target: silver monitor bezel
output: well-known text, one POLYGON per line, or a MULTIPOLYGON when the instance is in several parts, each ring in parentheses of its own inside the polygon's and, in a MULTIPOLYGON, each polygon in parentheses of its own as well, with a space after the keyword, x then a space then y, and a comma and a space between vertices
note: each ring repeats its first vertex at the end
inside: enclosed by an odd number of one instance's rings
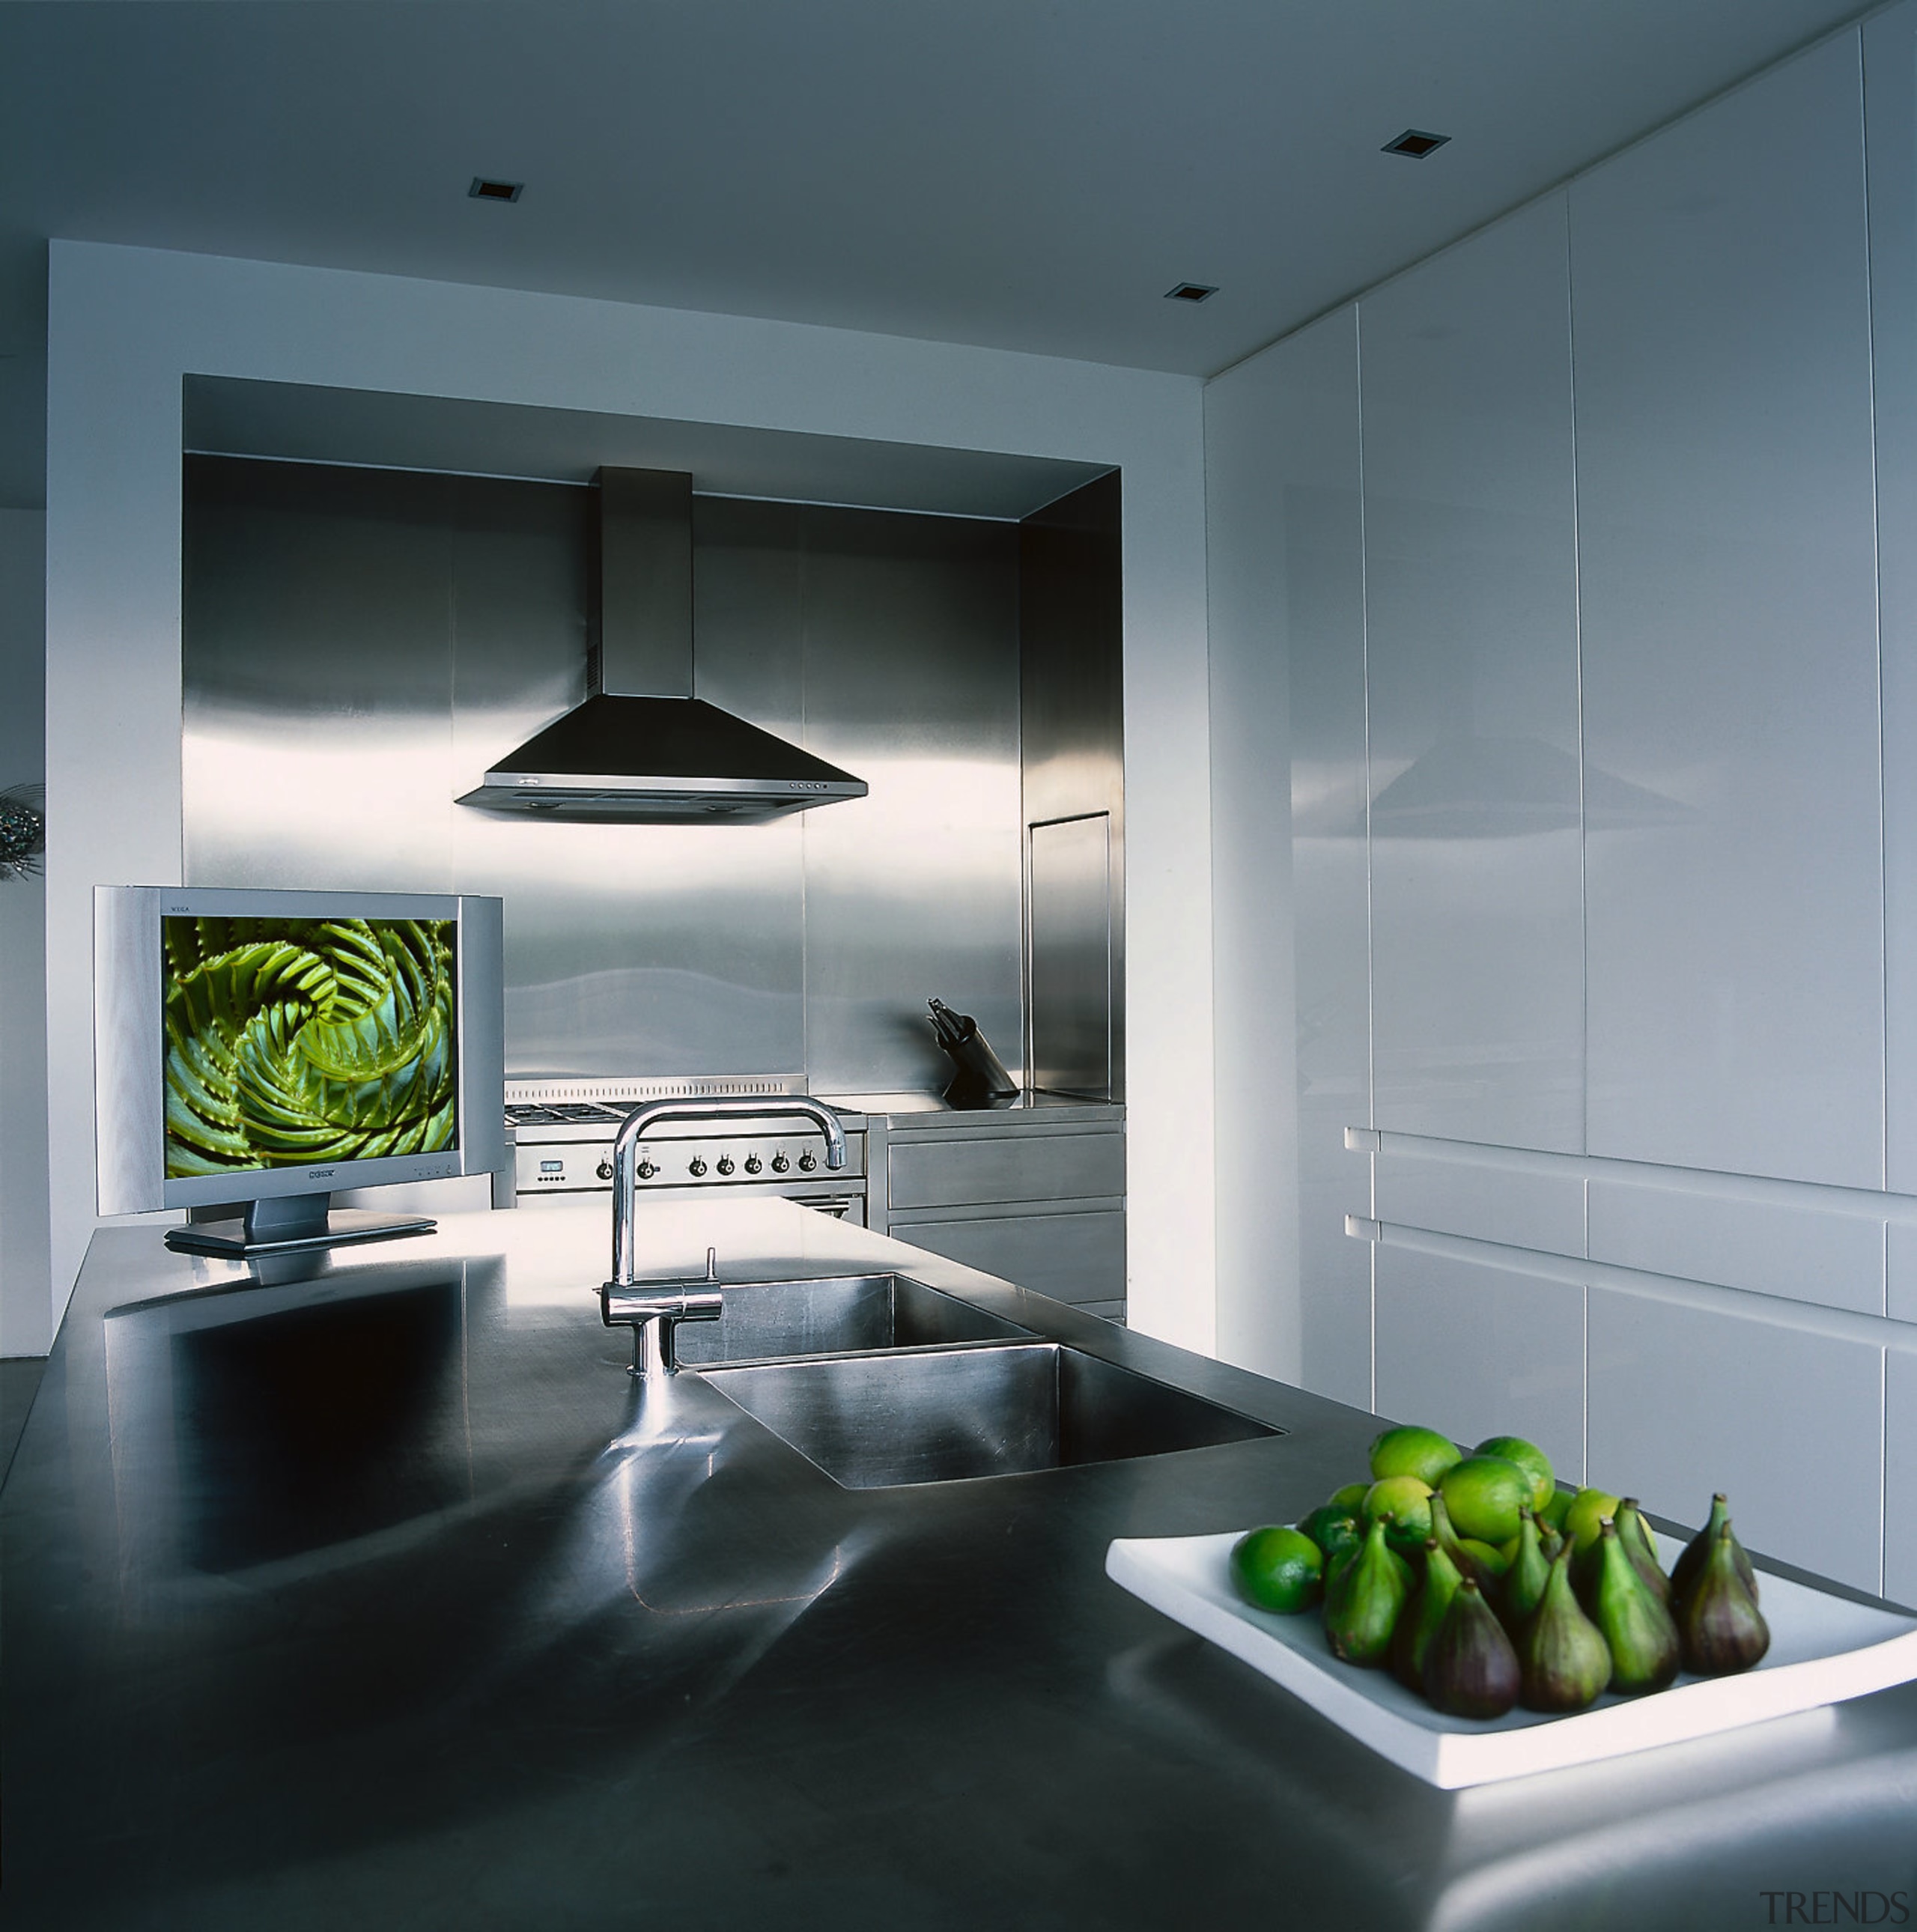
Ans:
POLYGON ((489 896, 144 886, 95 887, 94 985, 98 1210, 104 1215, 194 1208, 500 1172, 508 1161, 502 1102, 504 1080, 502 902, 489 896), (441 1153, 238 1171, 231 1174, 169 1178, 165 1175, 161 920, 166 916, 446 919, 456 922, 455 989, 458 1147, 441 1153))

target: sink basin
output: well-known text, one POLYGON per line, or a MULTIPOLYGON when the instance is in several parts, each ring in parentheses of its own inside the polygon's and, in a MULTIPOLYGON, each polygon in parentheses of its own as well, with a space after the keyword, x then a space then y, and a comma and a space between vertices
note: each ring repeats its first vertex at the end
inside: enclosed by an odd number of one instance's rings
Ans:
POLYGON ((676 1328, 674 1341, 677 1361, 687 1366, 848 1352, 928 1346, 943 1343, 1027 1339, 1030 1331, 910 1278, 884 1273, 774 1282, 722 1284, 724 1313, 716 1321, 682 1323, 676 1328))
POLYGON ((944 1482, 1142 1457, 1277 1435, 1277 1429, 1058 1342, 1034 1342, 714 1368, 705 1379, 841 1484, 852 1490, 944 1482))

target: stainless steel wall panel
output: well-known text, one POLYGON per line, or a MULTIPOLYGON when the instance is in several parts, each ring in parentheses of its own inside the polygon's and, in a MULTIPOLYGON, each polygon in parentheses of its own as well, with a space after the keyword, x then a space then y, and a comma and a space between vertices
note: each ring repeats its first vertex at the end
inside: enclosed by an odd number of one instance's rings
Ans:
POLYGON ((1594 1178, 1589 1184, 1589 1258, 1648 1271, 1879 1316, 1885 1312, 1885 1225, 1882 1220, 1743 1198, 1728 1198, 1631 1183, 1594 1178))
POLYGON ((1583 1148, 1582 874, 1576 587, 1568 245, 1564 196, 1551 195, 1388 284, 1360 302, 1371 814, 1372 952, 1376 1123, 1382 1128, 1575 1153, 1583 1148))
MULTIPOLYGON (((1285 557, 1283 634, 1288 642, 1295 970, 1300 1352, 1304 1383, 1313 1390, 1368 1408, 1372 1396, 1371 1248, 1345 1235, 1345 1215, 1370 1213, 1370 1156, 1346 1148, 1345 1129, 1371 1125, 1363 538, 1355 310, 1342 309, 1279 346, 1283 428, 1271 451, 1275 494, 1273 538, 1285 557)), ((1256 800, 1236 801, 1236 808, 1256 810, 1256 800)), ((1256 1158, 1255 1138, 1240 1142, 1256 1158)))
POLYGON ((1829 40, 1582 177, 1571 186, 1588 838, 1589 1150, 1624 1157, 1869 1186, 1883 1179, 1884 1005, 1870 327, 1858 40, 1852 34, 1829 40))
POLYGON ((1741 1538, 1750 1547, 1870 1591, 1878 1589, 1882 1549, 1878 1506, 1883 1454, 1883 1348, 1870 1343, 1594 1287, 1588 1290, 1588 1480, 1616 1494, 1640 1496, 1653 1510, 1693 1525, 1702 1522, 1714 1491, 1729 1494, 1741 1538))
POLYGON ((1377 1409, 1382 1415, 1434 1427, 1468 1445, 1495 1434, 1516 1434, 1538 1444, 1565 1480, 1581 1480, 1583 1467, 1584 1291, 1562 1282, 1456 1259, 1388 1247, 1377 1249, 1377 1409))
POLYGON ((869 796, 804 814, 808 1075, 822 1091, 940 1088, 950 1075, 925 1018, 925 1000, 934 994, 974 1017, 1008 1065, 1022 1058, 1017 529, 1012 526, 812 507, 802 517, 806 748, 868 781, 869 796))
POLYGON ((1580 1257, 1584 1252, 1584 1180, 1579 1175, 1499 1166, 1493 1160, 1452 1159, 1394 1150, 1388 1144, 1375 1156, 1376 1219, 1395 1225, 1580 1257))
POLYGON ((454 890, 449 722, 452 662, 448 483, 442 478, 189 458, 183 568, 183 856, 185 882, 198 885, 454 890))
POLYGON ((569 707, 584 690, 590 496, 567 486, 196 458, 189 466, 185 667, 188 882, 455 889, 498 893, 506 902, 508 1066, 512 1073, 796 1074, 824 1087, 894 1088, 940 1083, 944 1066, 919 1014, 935 991, 968 1008, 1012 1060, 1021 1039, 1017 530, 1009 524, 694 500, 695 691, 774 731, 831 745, 852 770, 885 772, 878 798, 770 825, 668 826, 526 823, 453 806, 495 758, 569 707), (814 822, 856 810, 861 820, 806 841, 814 822), (818 1022, 808 1062, 808 990, 818 1022))
POLYGON ((1101 814, 1029 826, 1027 850, 1028 996, 1030 1048, 1028 1084, 1054 1092, 1109 1097, 1113 1090, 1112 1010, 1114 980, 1112 818, 1101 814))

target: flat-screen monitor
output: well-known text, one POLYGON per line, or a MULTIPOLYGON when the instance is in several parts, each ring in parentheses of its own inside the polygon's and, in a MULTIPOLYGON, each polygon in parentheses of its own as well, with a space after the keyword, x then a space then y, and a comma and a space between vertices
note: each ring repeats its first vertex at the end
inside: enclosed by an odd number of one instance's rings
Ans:
POLYGON ((491 1172, 504 1167, 502 902, 482 896, 132 886, 95 889, 95 988, 98 1204, 102 1214, 186 1208, 202 1218, 168 1233, 167 1244, 191 1252, 241 1256, 428 1232, 431 1221, 328 1210, 333 1191, 491 1172), (230 1210, 230 1222, 204 1218, 215 1208, 230 1210))

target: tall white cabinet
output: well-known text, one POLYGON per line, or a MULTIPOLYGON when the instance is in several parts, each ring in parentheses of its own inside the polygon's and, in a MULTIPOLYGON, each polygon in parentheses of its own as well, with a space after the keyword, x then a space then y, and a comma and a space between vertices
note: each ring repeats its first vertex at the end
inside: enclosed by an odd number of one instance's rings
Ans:
MULTIPOLYGON (((1295 1203, 1220 1170, 1219 1252, 1274 1252, 1308 1386, 1357 1398, 1355 1284, 1366 1271, 1372 1404, 1468 1439, 1514 1428, 1543 1442, 1562 1468, 1694 1520, 1725 1487, 1754 1546, 1917 1600, 1917 10, 1909 5, 1833 36, 1214 382, 1207 434, 1236 442, 1213 484, 1214 712, 1270 704, 1292 761, 1290 871, 1224 842, 1214 851, 1219 906, 1287 889, 1296 982, 1296 1066, 1277 1106, 1296 1112, 1300 1185, 1295 1203), (1294 532, 1300 471, 1356 476, 1355 505, 1301 558, 1294 532)), ((1220 1268, 1220 1335, 1253 1366, 1285 1370, 1232 1304, 1262 1289, 1220 1268)), ((1256 982, 1254 947, 1220 917, 1220 982, 1256 982)), ((1220 1146, 1252 1130, 1253 1106, 1220 1080, 1220 1146)), ((1213 770, 1220 820, 1244 804, 1229 762, 1213 770)))

